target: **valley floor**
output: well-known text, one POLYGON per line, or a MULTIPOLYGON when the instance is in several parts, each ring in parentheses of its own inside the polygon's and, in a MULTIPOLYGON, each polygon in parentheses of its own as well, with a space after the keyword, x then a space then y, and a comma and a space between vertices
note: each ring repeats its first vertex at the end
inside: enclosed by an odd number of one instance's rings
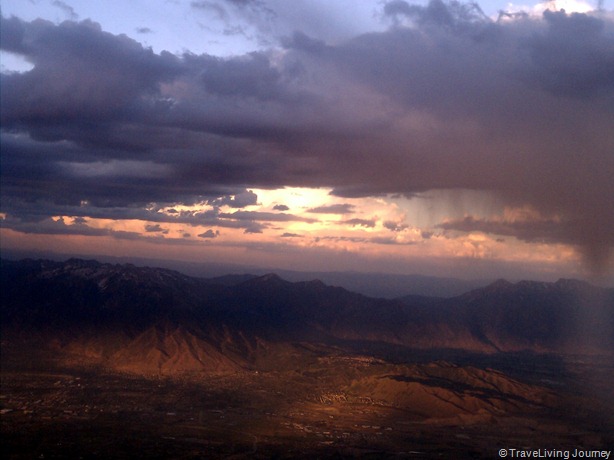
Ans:
POLYGON ((369 357, 320 357, 306 368, 280 371, 249 371, 224 375, 195 375, 179 378, 134 376, 90 369, 58 367, 44 369, 25 366, 16 361, 3 362, 0 401, 4 459, 53 458, 355 458, 498 458, 500 448, 563 449, 612 449, 614 442, 614 399, 610 385, 614 375, 611 363, 568 359, 565 375, 553 368, 529 369, 529 362, 507 359, 507 373, 488 367, 481 368, 440 361, 420 364, 392 364, 369 357), (525 368, 527 376, 519 376, 525 368))

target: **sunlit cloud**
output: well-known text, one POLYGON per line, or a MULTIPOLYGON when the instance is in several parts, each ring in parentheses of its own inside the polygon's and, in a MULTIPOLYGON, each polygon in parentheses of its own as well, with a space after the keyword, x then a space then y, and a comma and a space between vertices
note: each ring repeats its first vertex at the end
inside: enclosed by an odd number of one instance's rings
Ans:
POLYGON ((531 5, 527 4, 522 4, 508 3, 503 11, 510 13, 526 12, 535 16, 541 16, 544 11, 556 11, 563 10, 568 13, 587 13, 596 9, 596 5, 582 0, 551 0, 531 5))

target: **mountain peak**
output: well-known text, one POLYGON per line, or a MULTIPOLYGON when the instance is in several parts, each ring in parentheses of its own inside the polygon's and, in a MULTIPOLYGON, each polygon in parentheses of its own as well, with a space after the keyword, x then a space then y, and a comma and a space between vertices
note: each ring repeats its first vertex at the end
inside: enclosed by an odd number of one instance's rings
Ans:
POLYGON ((72 268, 97 268, 102 266, 102 264, 96 260, 92 259, 70 258, 65 262, 65 266, 72 268))
POLYGON ((250 279, 240 284, 247 285, 277 285, 289 283, 281 278, 281 277, 274 273, 269 273, 267 274, 250 279))
POLYGON ((261 277, 257 278, 263 282, 274 281, 283 281, 281 277, 274 273, 270 273, 263 275, 261 277))
POLYGON ((495 281, 486 287, 485 289, 491 290, 506 289, 514 285, 514 283, 502 278, 500 278, 495 281))

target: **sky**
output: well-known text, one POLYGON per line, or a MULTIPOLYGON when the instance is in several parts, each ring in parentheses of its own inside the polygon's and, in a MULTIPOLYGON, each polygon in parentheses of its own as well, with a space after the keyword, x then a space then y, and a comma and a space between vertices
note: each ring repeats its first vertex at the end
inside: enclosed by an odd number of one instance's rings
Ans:
POLYGON ((378 0, 370 1, 193 0, 121 1, 1 0, 0 108, 1 134, 0 242, 2 250, 150 258, 251 265, 298 270, 384 272, 472 278, 525 278, 551 280, 573 277, 614 284, 614 17, 611 3, 568 0, 535 3, 378 0))

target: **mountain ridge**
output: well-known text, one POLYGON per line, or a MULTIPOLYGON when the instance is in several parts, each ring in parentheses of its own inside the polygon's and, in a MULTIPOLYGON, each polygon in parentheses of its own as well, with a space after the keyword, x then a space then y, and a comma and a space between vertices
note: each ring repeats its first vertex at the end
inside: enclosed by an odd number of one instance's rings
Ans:
MULTIPOLYGON (((269 267, 249 266, 204 262, 189 262, 174 260, 117 257, 94 255, 94 259, 113 264, 122 264, 131 263, 139 266, 164 267, 190 276, 202 278, 214 278, 227 277, 227 281, 231 283, 233 278, 254 277, 273 272, 290 281, 304 281, 312 279, 320 279, 327 284, 341 286, 349 290, 373 297, 393 298, 411 294, 446 297, 451 297, 475 288, 488 284, 491 280, 465 280, 457 278, 417 274, 409 275, 389 273, 365 273, 357 271, 330 272, 324 271, 299 271, 269 267)), ((69 254, 47 254, 43 253, 3 250, 2 257, 11 260, 52 258, 57 261, 64 261, 76 256, 69 254)))
POLYGON ((452 349, 484 353, 508 351, 607 353, 614 348, 614 291, 574 280, 560 280, 554 283, 523 281, 515 283, 499 280, 489 285, 452 298, 407 297, 403 299, 372 298, 318 281, 289 282, 272 273, 230 284, 192 277, 167 269, 101 263, 94 260, 70 259, 65 262, 23 260, 19 262, 2 261, 2 330, 7 337, 24 336, 18 329, 35 331, 36 336, 48 336, 47 342, 63 343, 59 349, 74 355, 83 354, 112 367, 125 368, 128 361, 134 367, 158 372, 203 371, 216 372, 256 368, 262 352, 271 358, 275 349, 296 350, 302 342, 344 347, 351 353, 353 342, 400 346, 406 349, 452 349))

